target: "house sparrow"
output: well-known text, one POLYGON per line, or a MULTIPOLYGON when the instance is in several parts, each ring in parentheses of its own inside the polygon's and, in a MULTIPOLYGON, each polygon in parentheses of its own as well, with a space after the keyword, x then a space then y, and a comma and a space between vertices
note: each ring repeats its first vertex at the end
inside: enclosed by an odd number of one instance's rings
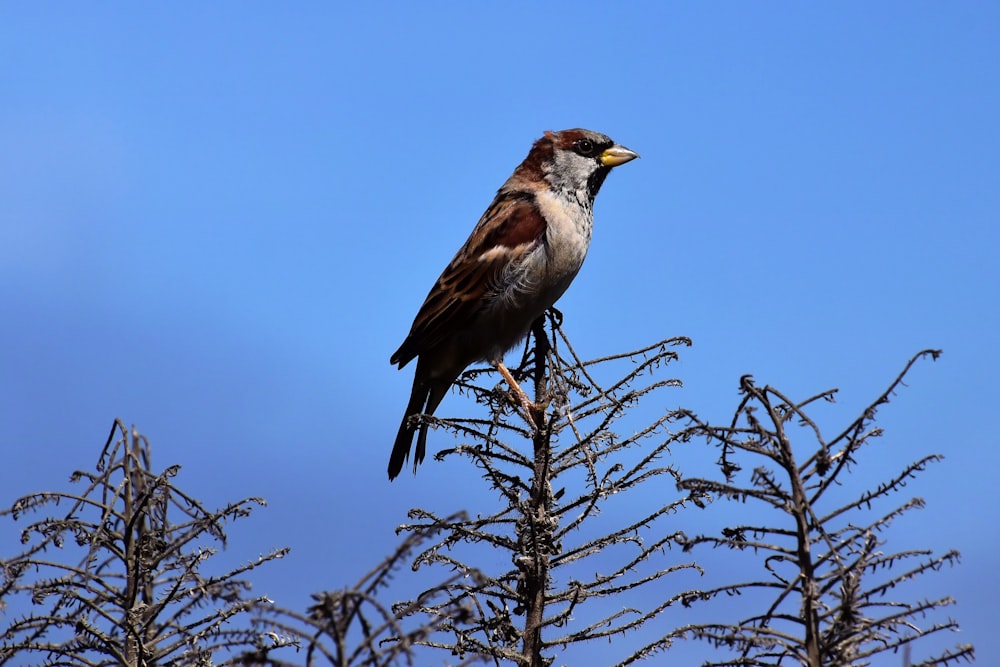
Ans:
POLYGON ((610 170, 639 156, 602 134, 582 129, 546 132, 504 184, 463 245, 436 282, 421 307, 404 342, 389 360, 401 369, 412 359, 417 358, 412 391, 389 461, 388 477, 395 479, 409 455, 415 431, 419 430, 413 471, 425 456, 427 425, 411 423, 411 416, 433 414, 452 384, 468 365, 478 361, 491 362, 519 390, 502 364, 503 355, 526 336, 533 322, 558 300, 581 268, 591 240, 594 199, 610 170))

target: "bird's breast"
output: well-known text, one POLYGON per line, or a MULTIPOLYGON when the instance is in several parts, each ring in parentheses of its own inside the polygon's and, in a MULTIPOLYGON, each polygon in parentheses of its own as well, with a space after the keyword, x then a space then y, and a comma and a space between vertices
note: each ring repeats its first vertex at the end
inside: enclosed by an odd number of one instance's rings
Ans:
POLYGON ((592 226, 592 214, 589 208, 548 192, 537 194, 537 205, 546 222, 545 237, 516 262, 512 262, 496 281, 488 297, 484 300, 474 325, 468 332, 470 339, 488 338, 491 344, 481 357, 490 360, 498 359, 526 335, 533 321, 540 316, 561 297, 581 268, 589 246, 592 226))
POLYGON ((589 208, 580 205, 571 199, 548 192, 537 195, 537 205, 546 222, 544 238, 517 263, 506 277, 503 291, 506 304, 524 311, 527 318, 533 319, 552 306, 566 290, 581 268, 589 247, 592 227, 592 214, 589 208))
POLYGON ((557 274, 570 273, 570 280, 581 267, 590 244, 593 222, 592 209, 589 204, 581 204, 578 199, 567 195, 546 191, 537 196, 538 207, 546 221, 546 235, 545 242, 547 259, 550 265, 550 270, 557 274))

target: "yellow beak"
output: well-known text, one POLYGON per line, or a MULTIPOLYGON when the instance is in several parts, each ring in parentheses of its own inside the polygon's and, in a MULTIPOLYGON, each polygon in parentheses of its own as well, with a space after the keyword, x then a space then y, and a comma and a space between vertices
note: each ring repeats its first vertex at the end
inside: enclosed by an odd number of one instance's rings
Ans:
POLYGON ((639 157, 637 153, 621 145, 615 145, 605 150, 600 156, 599 159, 604 166, 609 167, 615 167, 626 163, 639 157))

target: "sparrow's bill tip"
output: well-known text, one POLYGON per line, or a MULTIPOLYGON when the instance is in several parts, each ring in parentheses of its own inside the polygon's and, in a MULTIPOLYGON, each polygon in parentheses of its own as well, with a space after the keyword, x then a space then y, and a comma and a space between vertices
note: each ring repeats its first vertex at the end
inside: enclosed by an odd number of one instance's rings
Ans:
POLYGON ((626 163, 639 157, 637 153, 621 145, 614 145, 603 152, 599 158, 602 164, 607 167, 615 167, 626 163))

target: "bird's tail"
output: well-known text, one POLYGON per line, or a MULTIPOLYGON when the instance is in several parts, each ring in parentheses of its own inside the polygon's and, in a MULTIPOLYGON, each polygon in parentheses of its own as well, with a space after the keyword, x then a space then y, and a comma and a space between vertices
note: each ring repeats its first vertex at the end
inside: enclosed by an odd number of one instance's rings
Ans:
POLYGON ((415 431, 417 436, 417 444, 414 456, 414 472, 425 456, 426 450, 427 427, 426 423, 418 425, 411 423, 411 417, 422 414, 432 415, 450 388, 452 380, 426 379, 418 360, 413 386, 408 404, 394 443, 388 466, 388 474, 390 481, 399 475, 412 447, 415 431))
POLYGON ((388 466, 388 474, 390 481, 399 475, 405 462, 409 457, 415 430, 419 429, 421 433, 414 462, 414 470, 424 457, 426 435, 426 426, 422 425, 418 427, 410 422, 410 418, 423 412, 430 390, 427 384, 419 380, 419 376, 414 379, 410 398, 395 440, 388 466))

